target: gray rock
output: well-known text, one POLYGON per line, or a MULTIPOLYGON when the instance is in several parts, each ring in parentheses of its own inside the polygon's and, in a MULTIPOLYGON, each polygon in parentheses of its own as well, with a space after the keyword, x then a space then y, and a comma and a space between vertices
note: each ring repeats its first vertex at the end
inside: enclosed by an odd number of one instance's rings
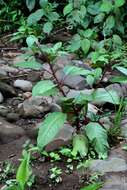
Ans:
POLYGON ((92 71, 93 69, 87 64, 83 61, 79 60, 72 60, 71 64, 72 63, 74 65, 85 69, 90 70, 92 71))
POLYGON ((24 91, 31 91, 32 89, 32 83, 30 81, 17 79, 18 80, 14 81, 14 87, 16 87, 22 89, 24 91))
POLYGON ((4 118, 0 117, 0 142, 4 144, 8 143, 25 135, 25 132, 21 127, 11 124, 3 119, 4 118))
POLYGON ((65 124, 58 134, 56 136, 53 141, 46 146, 45 150, 48 151, 53 151, 58 149, 62 146, 68 145, 71 140, 72 140, 72 136, 74 132, 74 128, 70 125, 69 124, 65 124))
POLYGON ((125 160, 121 158, 116 158, 118 157, 110 158, 110 157, 106 160, 93 160, 90 165, 90 170, 93 172, 107 173, 108 172, 122 172, 127 171, 127 164, 125 160))
POLYGON ((56 73, 56 75, 58 79, 61 83, 62 80, 64 85, 69 87, 73 89, 80 90, 82 90, 86 88, 87 86, 88 88, 87 82, 86 84, 85 78, 79 75, 75 75, 75 76, 68 75, 66 76, 62 70, 58 70, 56 73))
POLYGON ((35 117, 39 115, 41 113, 43 113, 49 111, 50 109, 51 100, 49 96, 49 100, 47 97, 47 99, 43 97, 31 97, 28 99, 26 99, 23 103, 18 106, 19 110, 19 113, 22 115, 27 116, 31 116, 35 117))
POLYGON ((11 122, 17 121, 19 118, 19 114, 17 113, 8 113, 6 116, 7 120, 11 122))
POLYGON ((93 160, 90 165, 90 170, 93 172, 100 172, 106 174, 104 173, 115 172, 127 172, 127 151, 126 153, 123 149, 122 151, 122 147, 117 147, 119 148, 112 148, 109 154, 109 155, 108 159, 104 160, 93 160))
POLYGON ((61 69, 65 68, 64 67, 72 62, 72 59, 76 58, 75 57, 75 55, 73 54, 65 54, 67 55, 58 56, 55 63, 54 67, 56 70, 61 69))
POLYGON ((115 90, 118 94, 120 97, 126 97, 127 95, 127 84, 116 84, 118 83, 114 84, 116 83, 112 84, 107 87, 106 86, 106 90, 115 90))
POLYGON ((121 134, 127 141, 127 118, 123 118, 125 119, 122 119, 121 124, 120 128, 121 126, 121 134))
POLYGON ((0 64, 3 64, 4 65, 8 63, 7 60, 3 59, 0 59, 0 64))
POLYGON ((0 105, 0 116, 6 117, 6 116, 10 111, 10 109, 9 108, 2 105, 0 105))
POLYGON ((35 71, 31 71, 27 76, 27 80, 33 82, 39 81, 41 79, 40 74, 40 72, 35 71))
POLYGON ((6 77, 7 76, 7 72, 5 70, 1 69, 0 70, 0 78, 6 77))
POLYGON ((80 95, 80 94, 89 95, 93 92, 93 89, 88 89, 90 90, 86 89, 84 90, 70 90, 68 94, 67 95, 68 98, 73 98, 80 95))
POLYGON ((4 98, 1 92, 0 93, 0 103, 2 103, 4 99, 4 98))
POLYGON ((11 66, 5 65, 0 65, 0 68, 6 72, 13 74, 18 73, 19 70, 18 69, 11 66))
POLYGON ((104 178, 104 182, 103 187, 99 190, 126 190, 127 188, 127 177, 126 173, 111 173, 107 174, 104 178))
POLYGON ((60 106, 58 104, 52 103, 50 107, 50 111, 53 112, 61 112, 62 110, 60 106))
POLYGON ((3 96, 11 98, 10 97, 17 95, 16 94, 15 89, 10 85, 4 82, 0 82, 0 90, 3 95, 3 96))

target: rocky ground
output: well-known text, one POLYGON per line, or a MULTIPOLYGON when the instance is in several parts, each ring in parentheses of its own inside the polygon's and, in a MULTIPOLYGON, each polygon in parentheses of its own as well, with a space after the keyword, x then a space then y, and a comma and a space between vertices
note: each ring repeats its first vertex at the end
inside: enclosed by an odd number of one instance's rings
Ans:
MULTIPOLYGON (((47 113, 56 111, 60 111, 61 108, 59 104, 59 96, 49 97, 32 97, 31 94, 32 87, 40 80, 52 78, 48 64, 44 63, 41 70, 20 69, 14 67, 19 58, 15 57, 21 53, 11 52, 12 53, 0 58, 0 162, 2 167, 3 161, 8 160, 16 165, 18 164, 18 160, 21 156, 23 144, 30 138, 34 144, 36 141, 37 129, 39 124, 47 113), (45 72, 43 68, 45 68, 45 72)), ((109 154, 109 158, 106 160, 93 160, 90 166, 90 171, 93 173, 98 172, 102 174, 105 182, 102 190, 110 189, 111 190, 125 190, 127 187, 127 155, 126 151, 122 150, 122 146, 126 143, 127 133, 127 122, 126 118, 123 118, 121 125, 123 138, 120 144, 112 148, 109 154)), ((48 175, 48 170, 50 166, 50 161, 41 162, 41 160, 34 164, 33 168, 38 178, 37 184, 32 190, 42 189, 47 190, 53 189, 60 190, 79 190, 86 181, 86 170, 83 175, 75 169, 69 176, 64 171, 62 184, 55 186, 49 186, 48 175), (83 183, 80 183, 81 178, 84 178, 83 183)), ((65 77, 62 71, 63 66, 68 64, 79 65, 77 66, 87 68, 91 70, 90 66, 78 60, 76 60, 74 56, 69 55, 58 59, 56 66, 56 75, 60 82, 64 77, 64 91, 68 97, 72 97, 76 94, 90 92, 92 91, 87 84, 84 77, 80 76, 69 76, 65 77)), ((74 129, 70 125, 66 124, 53 141, 46 148, 47 151, 52 151, 57 149, 61 146, 67 145, 71 139, 74 129)), ((109 85, 108 80, 110 73, 106 74, 103 83, 105 83, 106 89, 116 89, 120 96, 127 96, 127 85, 121 85, 117 84, 109 85)), ((96 114, 102 105, 89 104, 89 109, 96 114)), ((107 128, 112 127, 112 121, 106 117, 101 121, 107 128)), ((57 164, 65 170, 66 163, 61 162, 57 164)), ((113 109, 108 106, 104 109, 113 109)))

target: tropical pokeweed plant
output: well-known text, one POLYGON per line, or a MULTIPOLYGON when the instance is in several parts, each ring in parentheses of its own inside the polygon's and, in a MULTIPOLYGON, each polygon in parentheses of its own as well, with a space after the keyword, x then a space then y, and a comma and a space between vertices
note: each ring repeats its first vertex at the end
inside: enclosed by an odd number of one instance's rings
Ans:
MULTIPOLYGON (((88 106, 89 102, 98 102, 96 103, 104 102, 108 102, 114 104, 119 104, 119 97, 116 92, 117 91, 111 90, 107 91, 103 88, 99 88, 94 90, 92 90, 90 94, 84 94, 80 93, 79 95, 69 99, 63 89, 63 82, 60 82, 57 77, 54 68, 55 61, 56 57, 66 52, 60 51, 62 48, 62 43, 60 42, 50 47, 43 45, 39 44, 36 38, 29 38, 27 40, 28 46, 32 49, 34 45, 36 47, 36 51, 43 55, 47 56, 47 61, 49 65, 53 80, 41 80, 33 87, 32 92, 32 96, 52 96, 57 94, 57 93, 61 94, 61 98, 60 103, 62 110, 62 112, 57 112, 49 113, 41 124, 40 124, 37 141, 37 146, 41 152, 49 142, 51 142, 61 129, 65 122, 69 122, 76 129, 73 138, 73 149, 72 153, 75 157, 78 153, 82 157, 87 156, 89 150, 89 146, 91 143, 99 158, 106 158, 107 156, 109 146, 108 141, 107 131, 101 124, 96 121, 91 121, 88 115, 88 106)), ((101 79, 102 75, 102 71, 101 68, 97 68, 91 71, 86 69, 75 66, 68 65, 64 67, 63 71, 65 74, 65 76, 70 75, 80 75, 85 77, 88 83, 92 88, 94 83, 101 79)), ((33 64, 28 64, 25 62, 23 63, 18 63, 17 66, 22 67, 33 68, 33 64)), ((34 64, 34 65, 36 69, 36 64, 34 64)))

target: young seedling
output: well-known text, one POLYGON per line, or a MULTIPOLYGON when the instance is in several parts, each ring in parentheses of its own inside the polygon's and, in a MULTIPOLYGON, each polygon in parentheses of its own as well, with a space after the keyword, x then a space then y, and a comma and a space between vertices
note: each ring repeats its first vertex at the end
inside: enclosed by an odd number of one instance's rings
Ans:
POLYGON ((50 179, 53 181, 51 182, 58 183, 62 182, 62 179, 60 175, 62 174, 62 170, 61 169, 57 167, 54 167, 50 169, 50 179))

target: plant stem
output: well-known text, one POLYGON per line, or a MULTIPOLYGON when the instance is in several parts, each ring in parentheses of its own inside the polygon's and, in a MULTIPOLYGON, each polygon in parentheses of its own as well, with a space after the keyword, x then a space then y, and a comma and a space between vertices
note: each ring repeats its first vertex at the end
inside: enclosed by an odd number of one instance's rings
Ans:
POLYGON ((65 98, 66 96, 66 95, 62 88, 62 87, 59 80, 58 79, 53 68, 52 64, 49 62, 48 63, 49 65, 53 76, 58 86, 59 90, 65 98))

